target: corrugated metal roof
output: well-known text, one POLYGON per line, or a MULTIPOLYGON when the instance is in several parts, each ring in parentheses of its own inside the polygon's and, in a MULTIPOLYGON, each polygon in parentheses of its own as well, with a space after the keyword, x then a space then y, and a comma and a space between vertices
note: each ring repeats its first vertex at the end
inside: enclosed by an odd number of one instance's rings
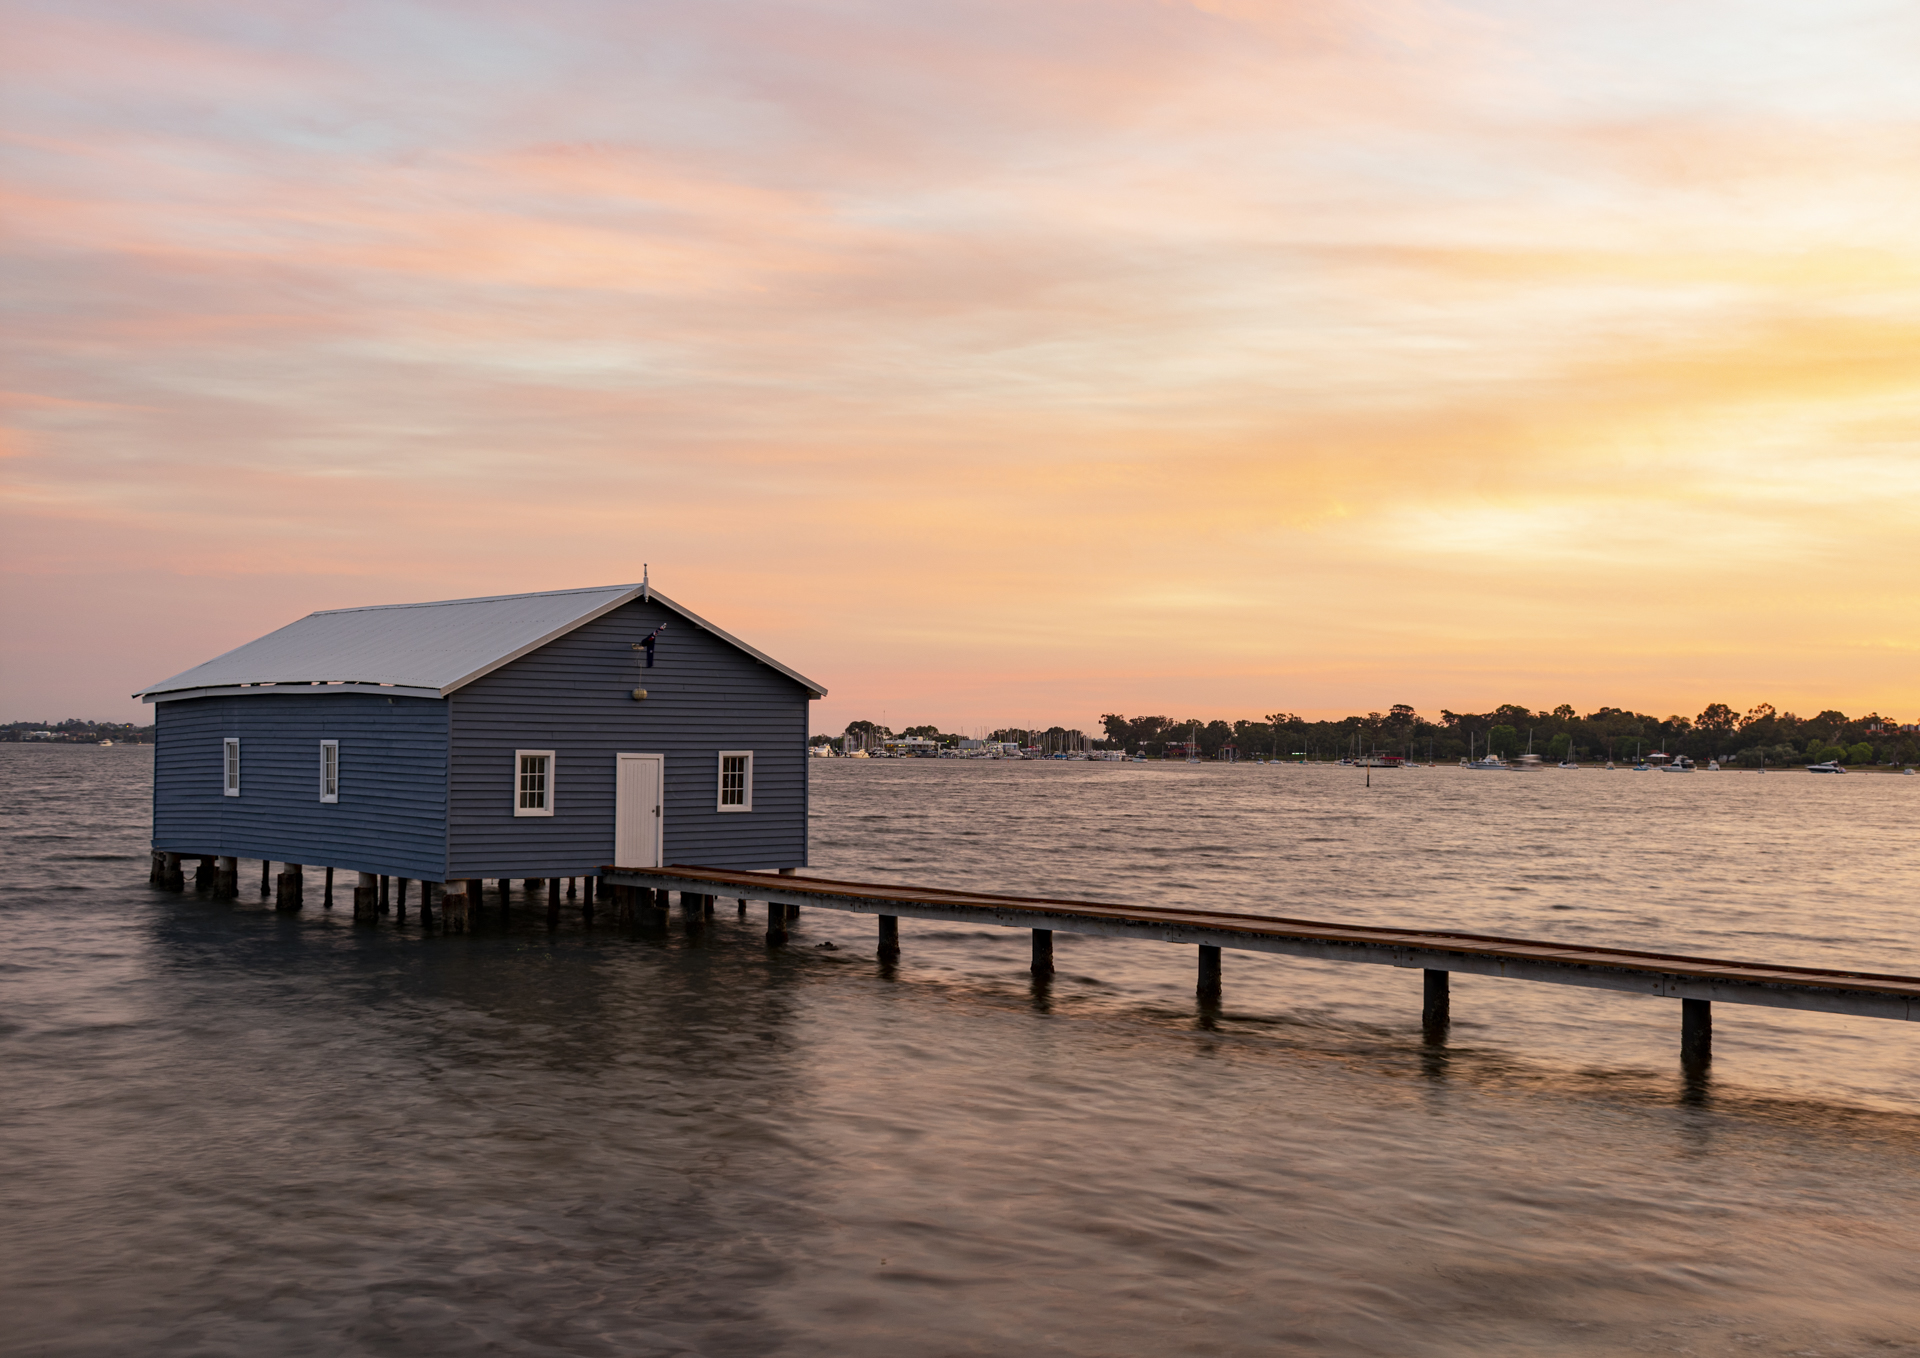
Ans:
MULTIPOLYGON (((643 585, 615 586, 317 612, 133 695, 152 701, 161 695, 266 684, 389 685, 445 695, 641 595, 643 585)), ((826 694, 822 687, 653 590, 650 599, 803 685, 814 698, 826 694)))

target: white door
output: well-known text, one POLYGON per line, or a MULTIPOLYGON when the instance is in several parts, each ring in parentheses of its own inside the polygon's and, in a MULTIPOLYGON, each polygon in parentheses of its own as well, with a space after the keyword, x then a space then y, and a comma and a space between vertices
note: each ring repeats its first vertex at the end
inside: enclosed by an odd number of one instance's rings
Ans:
POLYGON ((662 800, 664 756, 660 754, 618 753, 617 760, 614 866, 640 868, 662 866, 663 820, 662 800))

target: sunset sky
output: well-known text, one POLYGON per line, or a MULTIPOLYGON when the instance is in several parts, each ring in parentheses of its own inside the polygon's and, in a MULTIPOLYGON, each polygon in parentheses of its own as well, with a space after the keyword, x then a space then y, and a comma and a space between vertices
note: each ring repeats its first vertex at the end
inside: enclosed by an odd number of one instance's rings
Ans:
POLYGON ((814 724, 1092 725, 1104 710, 1212 716, 1603 703, 1691 715, 1710 701, 1920 715, 1920 6, 1904 3, 1413 3, 1409 0, 759 3, 66 1, 5 4, 4 719, 150 718, 129 692, 318 608, 654 579, 665 592, 828 686, 814 724))

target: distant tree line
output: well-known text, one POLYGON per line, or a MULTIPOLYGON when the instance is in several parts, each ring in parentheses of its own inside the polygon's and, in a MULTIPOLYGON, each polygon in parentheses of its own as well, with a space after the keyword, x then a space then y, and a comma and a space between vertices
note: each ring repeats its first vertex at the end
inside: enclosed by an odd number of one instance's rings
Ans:
POLYGON ((117 743, 153 743, 155 729, 152 725, 138 726, 129 723, 99 722, 70 718, 59 722, 37 721, 20 721, 0 725, 0 742, 20 742, 36 739, 50 739, 56 743, 95 743, 103 739, 110 739, 117 743))
MULTIPOLYGON (((824 734, 812 735, 809 743, 815 746, 836 744, 843 738, 850 738, 856 748, 874 746, 894 737, 914 737, 928 739, 943 748, 958 748, 963 740, 972 738, 957 733, 943 732, 935 725, 916 725, 896 731, 884 725, 863 719, 850 722, 840 737, 824 734)), ((1081 748, 1116 748, 1109 742, 1089 737, 1078 728, 1065 728, 1057 725, 1047 728, 1001 728, 977 739, 992 742, 1012 742, 1022 746, 1054 750, 1081 748)))
MULTIPOLYGON (((1905 728, 1874 713, 1853 719, 1834 709, 1804 718, 1763 703, 1743 713, 1717 702, 1691 719, 1677 715, 1662 718, 1608 706, 1580 716, 1570 704, 1538 711, 1510 703, 1481 714, 1443 710, 1431 721, 1407 704, 1332 721, 1310 721, 1285 711, 1234 721, 1103 714, 1104 738, 1088 742, 1094 747, 1152 756, 1184 758, 1190 741, 1201 758, 1217 759, 1230 749, 1241 758, 1334 759, 1351 754, 1397 754, 1448 761, 1489 752, 1509 757, 1531 750, 1547 759, 1624 760, 1656 751, 1752 767, 1803 764, 1832 760, 1855 765, 1920 762, 1920 730, 1905 728)), ((950 748, 963 738, 926 724, 898 731, 864 720, 849 723, 845 733, 871 744, 894 735, 920 736, 950 748)), ((1078 730, 1056 726, 1048 728, 1002 728, 985 739, 1064 749, 1082 736, 1078 730)), ((830 743, 835 737, 813 736, 814 744, 830 743)))
POLYGON ((1854 719, 1832 709, 1806 719, 1763 703, 1743 714, 1716 702, 1692 719, 1677 715, 1664 718, 1607 706, 1582 716, 1570 705, 1537 711, 1512 703, 1481 714, 1442 710, 1437 721, 1427 720, 1407 704, 1332 721, 1309 721, 1289 713, 1271 713, 1258 720, 1179 721, 1160 716, 1103 715, 1102 720, 1110 745, 1148 755, 1184 752, 1190 738, 1203 758, 1216 758, 1230 745, 1243 757, 1329 759, 1348 754, 1396 754, 1450 761, 1488 751, 1508 757, 1530 750, 1549 759, 1626 759, 1655 751, 1757 767, 1836 760, 1847 764, 1911 763, 1920 758, 1920 732, 1871 714, 1854 719))

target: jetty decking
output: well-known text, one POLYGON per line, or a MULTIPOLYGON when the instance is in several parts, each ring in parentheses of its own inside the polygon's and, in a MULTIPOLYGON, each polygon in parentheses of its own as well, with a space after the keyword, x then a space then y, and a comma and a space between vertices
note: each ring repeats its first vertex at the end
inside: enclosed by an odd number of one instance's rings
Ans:
POLYGON ((1192 945, 1199 949, 1198 991, 1203 998, 1218 998, 1222 948, 1423 970, 1423 1021, 1431 1033, 1449 1022, 1448 974, 1454 972, 1677 998, 1682 1002, 1682 1057, 1691 1064, 1710 1059, 1712 1001, 1897 1020, 1920 1021, 1920 977, 1760 963, 1436 930, 1340 924, 1244 913, 1064 900, 676 866, 656 869, 602 868, 601 888, 651 895, 654 908, 664 908, 667 893, 767 902, 770 941, 784 941, 789 913, 801 906, 877 916, 880 954, 897 955, 900 917, 1032 929, 1036 974, 1052 972, 1051 935, 1056 931, 1192 945))

